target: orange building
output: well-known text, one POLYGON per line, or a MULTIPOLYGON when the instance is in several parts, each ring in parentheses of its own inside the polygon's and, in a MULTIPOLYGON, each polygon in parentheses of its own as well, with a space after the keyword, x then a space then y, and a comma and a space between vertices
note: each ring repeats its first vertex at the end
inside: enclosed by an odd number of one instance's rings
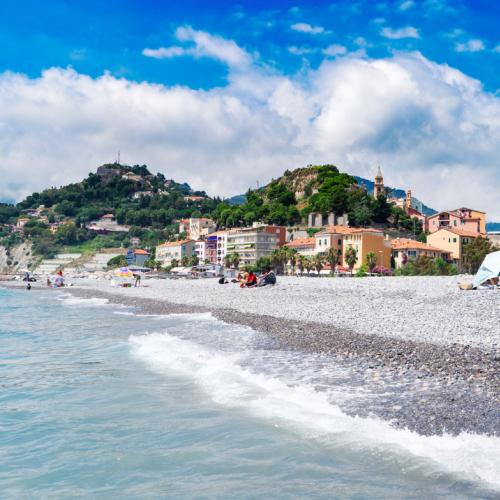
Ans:
POLYGON ((344 266, 348 266, 345 259, 346 250, 351 247, 356 250, 358 259, 354 266, 353 270, 357 270, 364 264, 366 264, 366 254, 373 252, 377 257, 377 265, 390 269, 391 253, 391 245, 390 241, 385 239, 383 231, 370 228, 361 228, 359 229, 351 229, 350 233, 344 235, 343 239, 342 260, 344 266))

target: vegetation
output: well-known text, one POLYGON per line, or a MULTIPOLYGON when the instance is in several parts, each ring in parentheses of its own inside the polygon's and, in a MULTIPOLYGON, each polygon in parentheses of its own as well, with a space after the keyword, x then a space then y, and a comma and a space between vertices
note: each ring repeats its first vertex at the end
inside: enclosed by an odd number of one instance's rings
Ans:
POLYGON ((442 258, 433 258, 425 256, 419 256, 415 259, 409 259, 405 265, 395 271, 395 276, 408 276, 431 275, 455 275, 457 272, 456 266, 443 260, 442 258))
POLYGON ((366 265, 370 273, 372 273, 374 269, 377 265, 377 256, 374 252, 370 252, 366 254, 366 265))
POLYGON ((113 269, 121 267, 126 267, 128 263, 124 255, 119 255, 110 259, 107 263, 108 270, 109 269, 113 269))
POLYGON ((475 274, 479 268, 486 255, 498 249, 490 240, 479 237, 469 242, 464 248, 464 255, 465 269, 468 273, 475 274))
POLYGON ((348 247, 345 251, 345 260, 348 266, 351 273, 352 275, 352 271, 355 265, 358 260, 357 252, 356 248, 352 247, 348 247))

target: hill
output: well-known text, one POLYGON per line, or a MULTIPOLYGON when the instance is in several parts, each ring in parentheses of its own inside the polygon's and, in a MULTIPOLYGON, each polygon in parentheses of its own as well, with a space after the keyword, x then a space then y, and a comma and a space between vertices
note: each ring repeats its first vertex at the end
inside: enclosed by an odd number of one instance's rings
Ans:
POLYGON ((35 254, 47 256, 53 254, 68 246, 86 250, 93 250, 105 247, 129 246, 131 237, 140 238, 142 244, 152 246, 166 239, 173 238, 178 231, 177 220, 183 218, 209 216, 221 200, 208 197, 204 191, 193 191, 188 184, 176 182, 160 173, 153 175, 145 165, 126 166, 114 163, 100 166, 95 173, 91 173, 83 181, 56 188, 52 187, 31 195, 16 205, 0 204, 0 245, 9 246, 31 238, 35 254), (124 231, 91 231, 91 223, 106 214, 112 214, 124 231), (31 216, 21 231, 12 231, 10 226, 23 214, 31 216))
POLYGON ((327 214, 333 212, 338 216, 348 214, 350 224, 354 226, 366 226, 372 224, 378 224, 397 227, 410 230, 417 229, 417 233, 422 232, 421 223, 411 220, 403 210, 389 205, 385 197, 375 198, 357 182, 356 178, 345 173, 341 173, 335 165, 320 165, 296 169, 292 171, 287 170, 283 175, 266 186, 257 190, 250 190, 246 193, 244 202, 238 205, 234 204, 234 198, 223 202, 215 209, 214 217, 222 227, 251 225, 255 221, 284 225, 295 225, 303 222, 312 211, 327 214))

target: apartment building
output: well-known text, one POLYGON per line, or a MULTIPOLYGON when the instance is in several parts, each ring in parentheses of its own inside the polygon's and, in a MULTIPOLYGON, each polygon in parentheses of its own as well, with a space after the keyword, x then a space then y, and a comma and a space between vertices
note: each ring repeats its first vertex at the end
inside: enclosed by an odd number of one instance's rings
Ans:
POLYGON ((195 242, 192 240, 179 240, 181 241, 167 242, 156 247, 156 260, 162 263, 163 266, 170 266, 173 260, 180 262, 184 256, 191 257, 195 251, 195 242))

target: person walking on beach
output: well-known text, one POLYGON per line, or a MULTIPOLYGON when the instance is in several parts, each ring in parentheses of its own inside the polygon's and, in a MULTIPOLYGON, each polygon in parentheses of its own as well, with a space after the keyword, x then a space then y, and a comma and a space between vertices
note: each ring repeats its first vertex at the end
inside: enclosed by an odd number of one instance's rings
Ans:
POLYGON ((140 286, 141 278, 142 277, 138 274, 133 274, 133 276, 135 279, 134 287, 140 286))

